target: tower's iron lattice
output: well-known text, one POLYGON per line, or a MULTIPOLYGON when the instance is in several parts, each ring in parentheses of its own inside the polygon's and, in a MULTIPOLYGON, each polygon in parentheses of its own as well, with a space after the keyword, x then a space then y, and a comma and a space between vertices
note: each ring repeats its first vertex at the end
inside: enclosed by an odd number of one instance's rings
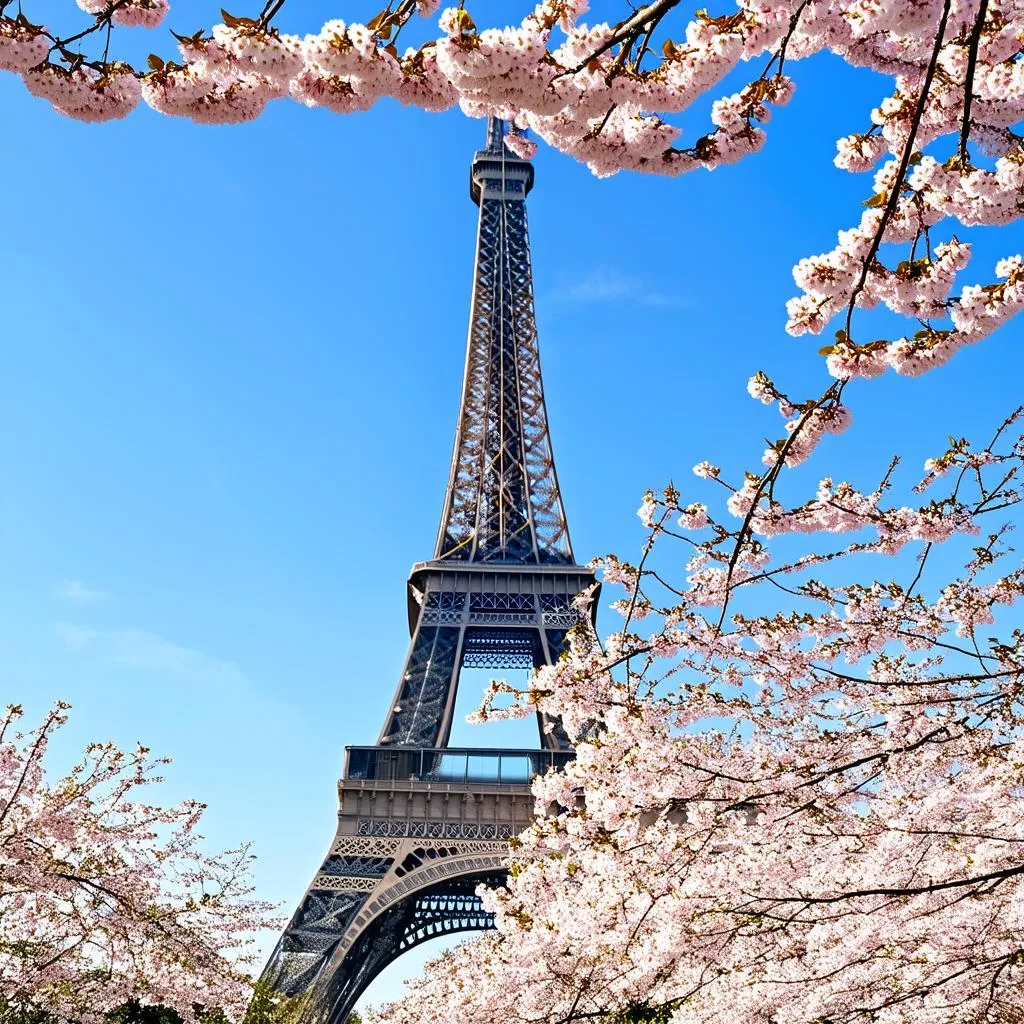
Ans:
POLYGON ((414 565, 407 585, 411 648, 376 747, 348 747, 340 791, 339 825, 333 845, 268 962, 261 981, 297 1024, 343 1024, 362 991, 387 964, 409 948, 438 935, 491 926, 475 891, 480 883, 498 884, 505 878, 506 841, 532 821, 531 778, 539 772, 557 768, 573 755, 557 722, 541 721, 538 751, 448 748, 460 668, 534 668, 557 660, 568 631, 581 620, 575 598, 595 584, 592 571, 575 564, 551 450, 538 353, 525 201, 534 181, 533 167, 506 147, 503 122, 489 119, 486 146, 474 156, 469 190, 479 209, 476 261, 463 391, 450 476, 433 560, 414 565))

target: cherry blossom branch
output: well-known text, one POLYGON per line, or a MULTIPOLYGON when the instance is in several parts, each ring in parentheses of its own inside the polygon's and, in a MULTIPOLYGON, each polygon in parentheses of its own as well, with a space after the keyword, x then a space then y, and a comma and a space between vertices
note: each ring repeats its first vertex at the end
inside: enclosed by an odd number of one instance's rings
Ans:
MULTIPOLYGON (((839 402, 846 382, 834 382, 821 397, 808 404, 804 409, 799 420, 778 453, 778 458, 757 483, 750 504, 737 535, 736 543, 730 555, 725 583, 726 595, 716 627, 716 632, 720 632, 726 616, 733 577, 745 544, 752 535, 751 526, 762 497, 767 493, 771 502, 774 484, 789 455, 802 432, 806 430, 813 413, 828 402, 839 402)), ((951 0, 946 0, 947 6, 951 0)))
POLYGON ((977 65, 978 51, 988 8, 988 0, 980 0, 977 17, 969 39, 967 67, 965 75, 964 88, 963 116, 958 151, 959 160, 964 167, 970 162, 967 147, 971 124, 971 113, 973 98, 974 81, 977 65))
MULTIPOLYGON (((58 49, 62 50, 72 43, 76 42, 104 28, 109 30, 113 16, 118 11, 126 6, 131 0, 112 0, 110 6, 102 13, 97 16, 93 25, 70 36, 63 38, 56 37, 44 32, 47 37, 51 39, 53 43, 51 50, 58 49)), ((104 57, 103 63, 107 62, 104 57)))
POLYGON ((935 37, 935 42, 919 93, 910 127, 893 184, 867 254, 863 262, 859 276, 848 301, 845 325, 845 337, 850 339, 852 318, 857 299, 863 290, 888 226, 897 208, 915 147, 917 135, 930 94, 931 87, 943 46, 946 27, 952 5, 952 0, 943 0, 943 7, 935 37))
POLYGON ((803 14, 810 0, 800 0, 790 19, 789 24, 778 50, 774 53, 760 76, 760 80, 767 80, 768 74, 774 64, 778 60, 778 76, 783 74, 787 49, 803 14))
MULTIPOLYGON (((49 713, 37 733, 19 774, 12 791, 0 809, 0 826, 2 826, 9 815, 14 809, 21 795, 30 771, 34 768, 51 732, 60 724, 64 713, 70 706, 59 702, 49 713)), ((21 716, 20 706, 8 705, 5 725, 12 719, 21 716)))
MULTIPOLYGON (((810 896, 804 895, 792 897, 771 896, 763 898, 772 903, 781 904, 795 903, 807 906, 848 901, 873 896, 914 896, 979 885, 989 882, 1001 882, 1007 879, 1024 874, 1024 864, 965 878, 958 878, 917 886, 901 886, 869 888, 854 890, 831 896, 810 896)), ((755 898, 761 898, 754 894, 750 894, 755 898)))
POLYGON ((585 69, 587 65, 597 60, 618 44, 622 43, 622 52, 627 52, 649 28, 654 28, 671 9, 677 6, 680 0, 654 0, 642 7, 632 16, 616 26, 606 41, 592 51, 585 60, 566 73, 577 74, 585 69))

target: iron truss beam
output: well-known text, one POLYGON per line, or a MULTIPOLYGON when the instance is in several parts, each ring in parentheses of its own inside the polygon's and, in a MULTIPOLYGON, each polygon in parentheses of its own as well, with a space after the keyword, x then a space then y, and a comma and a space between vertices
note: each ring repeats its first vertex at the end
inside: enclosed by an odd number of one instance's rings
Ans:
POLYGON ((487 148, 476 155, 471 173, 472 191, 480 206, 473 293, 463 391, 449 483, 435 554, 437 560, 539 564, 572 564, 573 555, 550 442, 537 341, 525 198, 533 179, 532 165, 511 155, 491 119, 487 148))

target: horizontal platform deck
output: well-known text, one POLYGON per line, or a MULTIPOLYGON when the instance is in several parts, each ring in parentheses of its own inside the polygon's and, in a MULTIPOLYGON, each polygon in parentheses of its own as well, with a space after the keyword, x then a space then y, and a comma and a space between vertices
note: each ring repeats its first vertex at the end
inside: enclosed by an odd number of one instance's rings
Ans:
POLYGON ((432 783, 458 785, 528 786, 534 777, 552 768, 560 769, 573 759, 575 752, 513 749, 455 748, 419 748, 379 746, 347 746, 346 751, 344 780, 432 783))

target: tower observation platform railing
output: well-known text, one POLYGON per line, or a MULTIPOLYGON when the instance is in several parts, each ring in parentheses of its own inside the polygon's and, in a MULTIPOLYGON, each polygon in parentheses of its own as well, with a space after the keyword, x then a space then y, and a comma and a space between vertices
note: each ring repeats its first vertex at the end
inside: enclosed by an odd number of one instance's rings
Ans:
POLYGON ((533 778, 553 768, 557 770, 565 767, 575 756, 573 751, 465 748, 415 748, 392 746, 346 746, 344 780, 435 783, 440 784, 481 786, 529 786, 533 778))

